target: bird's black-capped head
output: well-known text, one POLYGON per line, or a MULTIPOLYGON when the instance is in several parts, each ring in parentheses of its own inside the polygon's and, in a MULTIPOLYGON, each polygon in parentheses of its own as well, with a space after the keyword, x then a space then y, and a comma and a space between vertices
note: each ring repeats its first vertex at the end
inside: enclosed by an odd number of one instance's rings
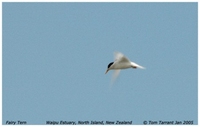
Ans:
POLYGON ((106 74, 110 69, 109 70, 110 66, 115 62, 112 62, 108 64, 108 67, 105 73, 106 74))
POLYGON ((108 64, 108 69, 113 63, 115 62, 112 62, 108 64))

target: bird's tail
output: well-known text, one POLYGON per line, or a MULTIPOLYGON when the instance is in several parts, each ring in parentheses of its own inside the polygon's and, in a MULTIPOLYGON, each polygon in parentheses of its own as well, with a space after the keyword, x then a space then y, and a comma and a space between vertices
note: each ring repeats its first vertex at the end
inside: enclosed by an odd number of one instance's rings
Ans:
POLYGON ((132 67, 135 68, 145 69, 145 67, 139 65, 133 62, 131 62, 132 67))

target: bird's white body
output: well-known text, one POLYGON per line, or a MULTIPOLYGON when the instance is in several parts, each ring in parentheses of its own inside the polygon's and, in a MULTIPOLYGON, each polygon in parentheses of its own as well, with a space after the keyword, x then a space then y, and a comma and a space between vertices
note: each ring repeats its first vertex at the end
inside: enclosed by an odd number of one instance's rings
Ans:
POLYGON ((115 61, 109 64, 107 69, 106 72, 106 73, 110 70, 115 70, 114 75, 113 73, 113 78, 116 79, 119 74, 121 69, 133 68, 137 69, 135 68, 145 69, 145 68, 133 62, 132 62, 126 57, 121 53, 119 52, 115 52, 114 57, 115 55, 115 61))
POLYGON ((117 62, 117 61, 113 63, 114 64, 110 66, 109 70, 122 69, 132 68, 131 67, 131 63, 129 62, 117 62))

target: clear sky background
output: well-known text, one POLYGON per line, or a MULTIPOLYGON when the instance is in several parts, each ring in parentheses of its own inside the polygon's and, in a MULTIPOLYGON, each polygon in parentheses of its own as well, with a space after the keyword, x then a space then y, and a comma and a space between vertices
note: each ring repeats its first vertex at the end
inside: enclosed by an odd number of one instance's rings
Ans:
POLYGON ((47 120, 72 120, 76 121, 81 120, 130 120, 135 124, 143 124, 144 120, 153 120, 157 121, 162 120, 171 120, 176 121, 192 120, 197 124, 197 46, 198 37, 197 32, 197 3, 3 3, 3 88, 3 112, 3 125, 8 120, 18 121, 19 120, 27 121, 28 124, 45 124, 47 120), (120 76, 111 88, 110 83, 112 75, 112 70, 105 74, 108 64, 113 61, 113 52, 119 51, 126 55, 129 59, 145 67, 145 70, 139 69, 128 69, 121 71, 120 76))

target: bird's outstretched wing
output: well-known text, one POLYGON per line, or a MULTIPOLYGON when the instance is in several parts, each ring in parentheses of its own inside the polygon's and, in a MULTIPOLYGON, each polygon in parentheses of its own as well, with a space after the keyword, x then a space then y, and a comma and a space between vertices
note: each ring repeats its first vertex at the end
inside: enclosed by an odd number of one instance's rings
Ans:
POLYGON ((119 75, 120 73, 120 69, 116 70, 115 69, 112 76, 111 85, 115 82, 115 81, 119 75))
POLYGON ((118 62, 129 62, 129 59, 125 57, 122 53, 118 52, 114 52, 114 60, 118 62))

